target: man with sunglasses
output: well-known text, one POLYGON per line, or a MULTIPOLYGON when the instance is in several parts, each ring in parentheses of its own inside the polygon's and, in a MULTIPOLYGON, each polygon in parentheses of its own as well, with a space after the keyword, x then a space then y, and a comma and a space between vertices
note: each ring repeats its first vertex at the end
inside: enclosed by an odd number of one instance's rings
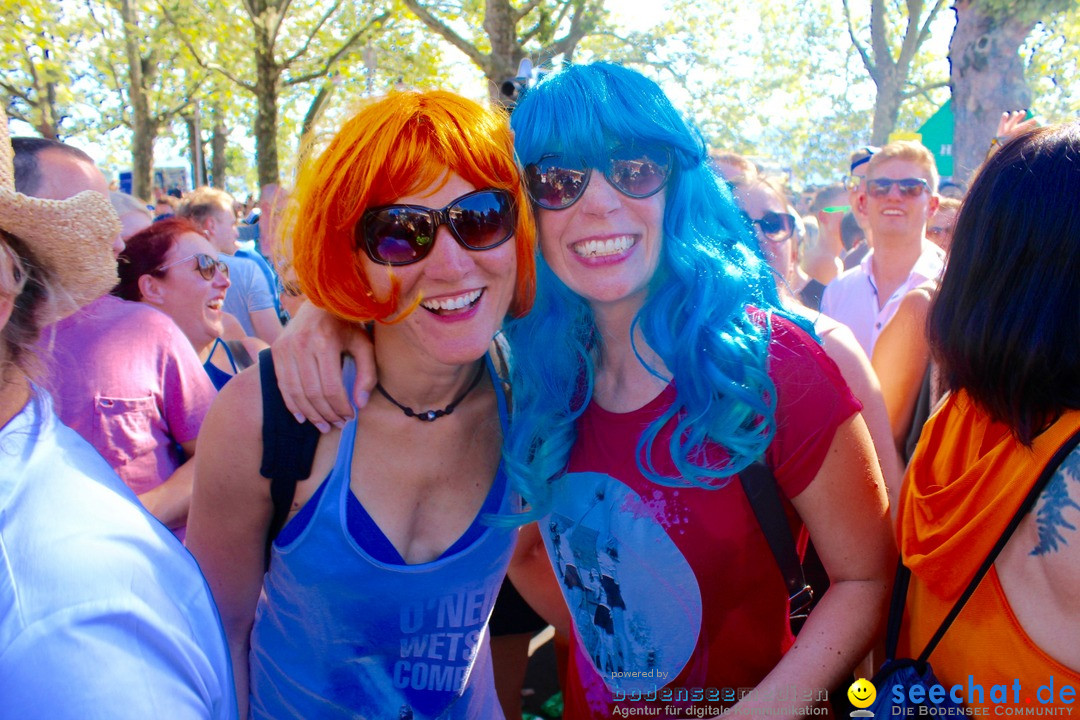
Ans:
POLYGON ((918 142, 898 141, 887 145, 872 155, 866 164, 867 175, 855 193, 856 217, 863 216, 869 236, 873 238, 873 248, 856 267, 844 272, 826 288, 822 302, 822 311, 849 326, 868 356, 872 355, 873 346, 883 327, 890 321, 906 292, 928 280, 938 277, 943 267, 944 253, 925 237, 927 221, 936 209, 939 201, 936 191, 938 177, 933 155, 918 142))

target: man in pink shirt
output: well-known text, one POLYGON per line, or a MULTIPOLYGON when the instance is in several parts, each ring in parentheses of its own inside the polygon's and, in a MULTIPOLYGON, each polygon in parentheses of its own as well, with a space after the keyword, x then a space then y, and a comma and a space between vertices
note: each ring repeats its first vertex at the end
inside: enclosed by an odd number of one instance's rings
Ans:
MULTIPOLYGON (((99 451, 152 514, 182 537, 190 501, 197 433, 215 392, 189 341, 168 316, 144 305, 105 295, 44 331, 39 350, 47 370, 42 383, 53 394, 57 415, 99 451)), ((13 138, 16 189, 23 194, 60 201, 84 191, 108 193, 107 181, 87 154, 61 143, 34 138, 13 138)), ((124 243, 118 236, 115 250, 121 251, 124 243)))

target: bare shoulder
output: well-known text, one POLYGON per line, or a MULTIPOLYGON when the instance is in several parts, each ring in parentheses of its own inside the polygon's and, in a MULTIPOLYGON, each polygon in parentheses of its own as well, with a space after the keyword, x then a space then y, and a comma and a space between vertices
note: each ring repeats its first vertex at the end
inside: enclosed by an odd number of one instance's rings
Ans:
POLYGON ((203 436, 209 432, 225 434, 232 442, 245 443, 253 440, 261 444, 262 410, 262 395, 258 364, 255 364, 234 376, 222 389, 215 398, 200 435, 200 448, 203 440, 203 436))

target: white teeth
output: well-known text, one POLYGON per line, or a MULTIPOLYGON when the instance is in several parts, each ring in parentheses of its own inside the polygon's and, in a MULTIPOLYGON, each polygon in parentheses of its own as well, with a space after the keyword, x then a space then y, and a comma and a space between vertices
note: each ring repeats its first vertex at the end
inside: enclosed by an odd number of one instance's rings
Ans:
POLYGON ((482 290, 475 290, 465 294, 451 298, 445 298, 430 300, 426 300, 421 303, 423 307, 430 310, 437 311, 450 311, 462 309, 474 303, 482 294, 482 290))
POLYGON ((211 301, 206 305, 210 308, 214 310, 220 310, 223 305, 223 300, 219 299, 211 301))
POLYGON ((622 236, 603 240, 590 240, 577 243, 572 246, 573 251, 580 256, 585 257, 596 257, 616 254, 624 251, 630 248, 634 243, 634 239, 630 236, 622 236))

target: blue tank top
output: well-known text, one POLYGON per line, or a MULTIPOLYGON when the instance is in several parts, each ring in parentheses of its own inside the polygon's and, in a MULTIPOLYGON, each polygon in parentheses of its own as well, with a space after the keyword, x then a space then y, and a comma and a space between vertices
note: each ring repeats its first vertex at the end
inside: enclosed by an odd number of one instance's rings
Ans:
MULTIPOLYGON (((487 624, 516 540, 516 529, 487 526, 471 543, 432 562, 414 565, 391 564, 375 559, 349 533, 346 509, 351 495, 349 474, 356 430, 355 419, 342 430, 335 465, 325 482, 310 520, 294 539, 274 547, 255 617, 249 654, 251 718, 364 718, 372 720, 490 719, 503 717, 493 684, 487 624)), ((503 514, 517 510, 505 479, 496 477, 491 488, 501 490, 498 507, 503 514)), ((505 433, 508 414, 500 382, 495 381, 500 420, 505 433)))

